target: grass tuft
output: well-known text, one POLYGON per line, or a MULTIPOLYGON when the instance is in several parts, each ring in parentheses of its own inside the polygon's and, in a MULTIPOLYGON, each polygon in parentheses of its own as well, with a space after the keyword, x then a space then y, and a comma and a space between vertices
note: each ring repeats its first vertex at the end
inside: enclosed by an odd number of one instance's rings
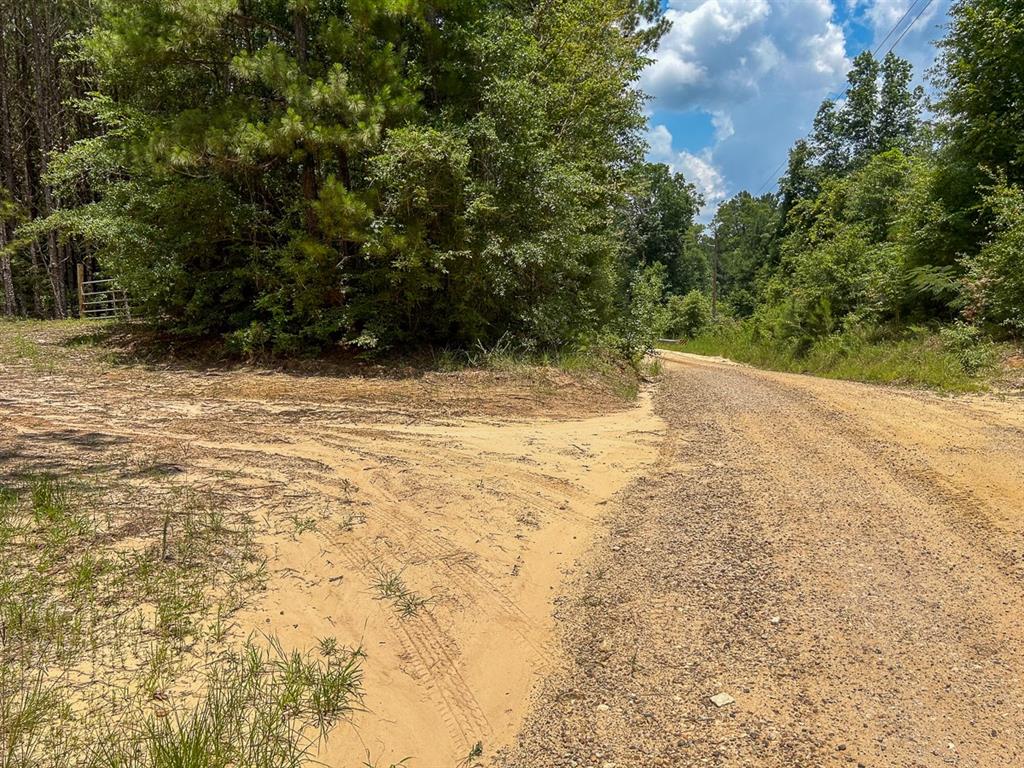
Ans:
POLYGON ((109 509, 128 497, 92 481, 37 476, 0 486, 0 764, 4 768, 288 768, 309 762, 332 726, 360 706, 363 653, 325 637, 317 652, 286 651, 274 637, 261 645, 250 639, 238 651, 225 647, 231 614, 261 585, 266 573, 247 518, 228 517, 212 496, 188 488, 165 494, 162 508, 109 509))
POLYGON ((371 585, 378 594, 377 599, 390 601, 401 617, 406 618, 413 616, 432 602, 432 598, 422 596, 408 588, 402 576, 402 572, 392 570, 379 565, 375 566, 376 576, 371 585))

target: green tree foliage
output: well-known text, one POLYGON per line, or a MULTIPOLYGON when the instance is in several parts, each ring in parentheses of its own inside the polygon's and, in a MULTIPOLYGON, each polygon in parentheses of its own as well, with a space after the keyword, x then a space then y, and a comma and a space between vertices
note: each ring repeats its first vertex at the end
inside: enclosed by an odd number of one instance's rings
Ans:
POLYGON ((789 214, 800 201, 811 199, 818 194, 818 173, 814 166, 815 152, 814 146, 805 139, 799 139, 789 152, 786 173, 780 181, 779 195, 781 208, 780 215, 780 228, 784 229, 789 221, 789 214))
POLYGON ((1024 335, 1024 189, 1002 182, 991 189, 985 201, 993 220, 991 236, 977 254, 965 260, 966 272, 965 281, 969 300, 967 316, 998 324, 1016 335, 1024 335))
POLYGON ((1024 68, 1024 10, 1018 0, 957 0, 950 11, 951 22, 947 36, 938 43, 941 53, 935 80, 943 90, 936 106, 945 119, 942 124, 943 136, 952 158, 974 170, 982 169, 1005 174, 1009 184, 1024 183, 1024 82, 1020 75, 1024 68))
POLYGON ((911 64, 891 53, 880 63, 869 52, 856 57, 844 101, 825 101, 816 115, 812 137, 795 143, 777 197, 757 200, 744 192, 721 207, 714 223, 718 235, 718 282, 726 302, 751 319, 734 325, 734 337, 750 347, 789 360, 841 357, 877 344, 912 349, 905 330, 932 323, 945 326, 936 338, 943 356, 969 377, 990 363, 994 352, 982 328, 1024 336, 1024 80, 1024 7, 1009 0, 960 0, 953 5, 950 36, 942 42, 936 81, 941 88, 938 128, 922 124, 923 89, 914 88, 911 64))
POLYGON ((872 154, 877 145, 876 139, 877 133, 876 119, 879 105, 878 90, 878 81, 880 73, 880 64, 870 52, 865 51, 856 57, 851 70, 848 75, 848 86, 846 100, 836 126, 840 139, 847 148, 850 162, 856 163, 872 154))
POLYGON ((897 149, 907 152, 911 151, 920 135, 920 110, 925 98, 922 86, 911 88, 913 69, 911 63, 889 52, 881 64, 882 82, 877 112, 874 122, 874 135, 871 149, 874 153, 897 149))
POLYGON ((719 207, 712 225, 715 234, 713 248, 717 249, 719 294, 733 311, 740 316, 750 315, 756 306, 760 281, 772 266, 773 244, 777 229, 778 202, 775 195, 768 194, 755 198, 747 192, 742 192, 719 207))
POLYGON ((657 0, 557 0, 536 4, 435 0, 98 0, 99 22, 82 43, 83 57, 96 73, 95 92, 87 106, 101 133, 65 154, 53 175, 71 185, 86 177, 100 193, 98 203, 51 216, 46 225, 89 239, 137 298, 169 325, 193 334, 228 334, 241 348, 292 351, 343 342, 368 347, 403 343, 492 341, 508 334, 542 344, 561 344, 595 332, 613 321, 624 276, 622 219, 632 185, 629 170, 642 159, 643 97, 633 86, 664 28, 657 0))
POLYGON ((952 6, 948 35, 939 42, 940 56, 933 79, 942 92, 935 106, 941 118, 937 137, 942 141, 939 164, 940 172, 934 199, 940 203, 947 235, 940 251, 942 262, 952 264, 961 256, 977 253, 992 225, 993 208, 984 204, 985 191, 995 174, 1013 185, 1024 185, 1024 86, 1019 75, 1024 67, 1024 10, 1016 0, 959 0, 952 6))
POLYGON ((670 297, 667 305, 668 319, 666 330, 669 336, 679 339, 692 339, 708 328, 712 321, 712 308, 707 295, 700 291, 694 290, 683 296, 674 295, 670 297))
POLYGON ((74 205, 88 198, 88 190, 81 185, 59 191, 46 181, 53 152, 65 150, 73 140, 89 135, 92 125, 74 109, 74 100, 83 95, 82 65, 69 55, 69 38, 82 34, 94 17, 91 3, 75 0, 0 1, 0 315, 66 317, 69 295, 73 296, 76 262, 89 262, 89 250, 74 240, 60 241, 54 233, 32 231, 30 221, 51 215, 58 206, 74 205))
POLYGON ((812 137, 815 170, 821 178, 840 176, 864 165, 874 155, 894 148, 909 151, 920 133, 920 116, 924 95, 921 87, 910 89, 913 72, 910 63, 890 52, 881 63, 868 51, 857 56, 849 74, 846 97, 840 108, 831 99, 823 102, 815 119, 812 137))
POLYGON ((694 264, 691 240, 693 236, 694 219, 704 201, 692 184, 688 183, 681 173, 673 173, 666 165, 647 163, 638 168, 637 191, 632 197, 629 215, 632 226, 633 253, 631 260, 634 267, 642 267, 660 263, 667 267, 667 287, 674 293, 684 292, 696 286, 702 278, 699 268, 694 264))
POLYGON ((624 354, 635 362, 639 362, 643 355, 651 350, 655 341, 665 333, 670 320, 669 311, 665 304, 665 267, 659 263, 649 267, 638 269, 632 275, 624 301, 623 311, 619 315, 618 326, 615 330, 619 347, 624 354))
POLYGON ((907 264, 915 244, 908 237, 915 230, 906 223, 915 212, 909 202, 921 171, 917 162, 895 149, 872 157, 864 167, 844 177, 826 180, 818 197, 799 203, 793 211, 793 230, 781 243, 781 264, 765 291, 769 303, 760 309, 760 317, 777 337, 791 337, 804 346, 848 323, 882 323, 903 316, 911 299, 907 264))

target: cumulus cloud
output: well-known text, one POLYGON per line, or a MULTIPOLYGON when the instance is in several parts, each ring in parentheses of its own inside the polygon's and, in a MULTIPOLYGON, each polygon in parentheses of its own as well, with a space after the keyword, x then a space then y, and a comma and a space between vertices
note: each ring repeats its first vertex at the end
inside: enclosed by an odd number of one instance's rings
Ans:
MULTIPOLYGON (((651 160, 666 162, 687 175, 713 204, 744 187, 756 192, 767 181, 769 189, 791 143, 809 132, 814 115, 822 99, 841 90, 853 56, 864 46, 876 46, 913 5, 904 25, 916 16, 924 0, 860 0, 669 0, 666 14, 673 25, 642 79, 642 88, 652 96, 651 160), (691 115, 696 113, 708 116, 714 133, 705 146, 695 146, 680 129, 674 141, 667 125, 673 126, 673 115, 691 115)), ((951 0, 935 0, 901 43, 897 52, 913 62, 919 78, 935 57, 931 42, 939 36, 936 25, 945 19, 951 0)))
POLYGON ((692 109, 723 110, 759 95, 767 80, 784 81, 802 88, 820 88, 832 85, 846 70, 845 38, 841 27, 832 21, 834 9, 830 0, 672 0, 666 13, 673 26, 664 39, 654 62, 644 75, 643 88, 654 97, 661 108, 680 110, 692 109))
POLYGON ((648 134, 648 141, 650 148, 649 157, 651 161, 668 165, 673 172, 682 172, 688 181, 694 184, 706 201, 701 215, 706 218, 727 196, 728 191, 725 178, 712 159, 711 148, 706 148, 697 154, 682 150, 678 150, 673 147, 673 136, 665 125, 655 125, 648 134))
POLYGON ((749 179, 769 174, 790 143, 807 127, 820 100, 842 82, 849 65, 843 28, 835 22, 832 0, 670 0, 666 14, 673 25, 642 80, 642 87, 652 96, 656 122, 665 123, 665 114, 697 112, 709 114, 715 134, 712 145, 691 151, 673 148, 670 130, 660 123, 651 132, 651 158, 681 170, 699 187, 712 207, 749 179))

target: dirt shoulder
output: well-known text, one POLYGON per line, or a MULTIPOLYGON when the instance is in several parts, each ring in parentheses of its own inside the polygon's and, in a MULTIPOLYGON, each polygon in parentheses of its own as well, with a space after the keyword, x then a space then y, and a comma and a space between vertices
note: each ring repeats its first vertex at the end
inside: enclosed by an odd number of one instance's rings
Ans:
POLYGON ((765 372, 715 361, 666 355, 666 374, 654 408, 670 428, 657 465, 631 485, 614 511, 614 527, 558 602, 559 633, 567 662, 554 671, 540 693, 517 744, 499 761, 506 766, 826 766, 1008 766, 1024 760, 1024 408, 1019 400, 988 397, 955 398, 765 372), (724 692, 736 702, 718 709, 709 699, 724 692))
MULTIPOLYGON (((240 642, 254 633, 277 636, 287 648, 315 648, 325 636, 365 651, 362 711, 335 729, 317 760, 328 766, 390 765, 410 756, 410 766, 454 767, 482 747, 484 756, 513 741, 531 693, 553 662, 553 601, 564 579, 602 530, 610 500, 655 458, 664 433, 649 393, 629 404, 600 385, 552 370, 438 373, 402 377, 314 375, 250 369, 208 370, 104 363, 100 350, 71 343, 45 327, 0 326, 9 354, 0 364, 0 478, 25 473, 94 473, 130 477, 139 494, 168 481, 214 491, 224 507, 252 519, 266 563, 265 589, 225 618, 225 643, 240 642)), ((190 699, 171 683, 151 703, 165 713, 187 711, 190 699)))

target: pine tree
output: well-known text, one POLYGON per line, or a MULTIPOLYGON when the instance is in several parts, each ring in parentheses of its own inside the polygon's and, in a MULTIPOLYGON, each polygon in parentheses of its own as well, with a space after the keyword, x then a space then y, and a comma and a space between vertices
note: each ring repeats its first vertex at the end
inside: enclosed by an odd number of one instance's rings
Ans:
POLYGON ((65 152, 53 174, 69 183, 88 177, 100 196, 95 204, 56 212, 47 225, 97 244, 104 263, 159 317, 180 332, 225 335, 242 349, 292 351, 336 344, 471 343, 512 335, 533 343, 562 344, 609 324, 624 280, 622 218, 628 199, 631 169, 643 160, 643 95, 634 87, 664 26, 657 0, 557 0, 536 4, 463 0, 97 0, 99 20, 81 48, 96 77, 88 109, 102 134, 65 152))

